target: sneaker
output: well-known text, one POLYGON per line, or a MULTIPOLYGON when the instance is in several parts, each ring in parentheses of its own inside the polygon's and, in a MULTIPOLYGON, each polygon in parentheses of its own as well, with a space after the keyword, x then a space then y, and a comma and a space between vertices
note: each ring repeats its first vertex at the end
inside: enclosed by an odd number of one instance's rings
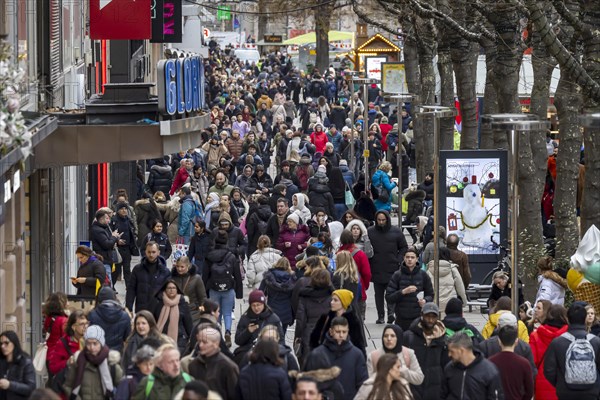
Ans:
POLYGON ((376 324, 384 324, 384 319, 385 318, 381 317, 376 320, 376 324))
POLYGON ((231 338, 231 334, 230 331, 226 331, 225 336, 225 341, 226 345, 228 348, 232 346, 231 338))
POLYGON ((387 323, 390 324, 394 323, 395 319, 395 318, 394 314, 389 314, 391 315, 388 315, 387 323))
POLYGON ((234 322, 236 319, 235 315, 232 311, 231 317, 234 322))

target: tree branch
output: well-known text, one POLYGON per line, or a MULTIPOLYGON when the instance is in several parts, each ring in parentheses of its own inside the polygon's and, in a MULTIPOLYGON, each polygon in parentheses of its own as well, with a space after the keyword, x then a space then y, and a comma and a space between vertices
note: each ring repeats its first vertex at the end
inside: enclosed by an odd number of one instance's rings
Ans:
POLYGON ((581 21, 570 12, 567 8, 562 0, 552 0, 552 4, 560 16, 575 29, 575 31, 579 33, 583 36, 591 36, 592 32, 589 26, 581 21))
POLYGON ((387 26, 383 23, 374 20, 367 15, 363 12, 359 10, 357 1, 353 1, 352 4, 353 11, 356 13, 359 18, 366 22, 383 30, 384 31, 393 35, 398 35, 397 30, 387 26))
POLYGON ((558 39, 547 20, 546 16, 535 0, 525 0, 530 13, 529 17, 535 28, 539 33, 541 41, 547 48, 549 54, 555 57, 561 68, 561 72, 565 72, 570 79, 575 82, 581 87, 584 94, 595 101, 600 103, 600 85, 586 71, 583 67, 571 54, 558 39))

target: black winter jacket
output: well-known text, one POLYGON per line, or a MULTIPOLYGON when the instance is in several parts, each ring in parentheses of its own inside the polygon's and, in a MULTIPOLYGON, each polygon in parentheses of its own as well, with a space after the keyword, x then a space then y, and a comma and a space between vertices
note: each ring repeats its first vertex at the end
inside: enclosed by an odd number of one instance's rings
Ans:
POLYGON ((450 362, 444 367, 444 378, 441 399, 472 400, 503 400, 504 396, 500 374, 495 365, 483 357, 482 354, 475 350, 476 359, 469 366, 465 367, 462 363, 450 362))
POLYGON ((291 325, 294 321, 294 315, 292 309, 291 299, 293 290, 296 282, 296 276, 285 271, 279 270, 273 268, 265 272, 261 283, 259 289, 263 291, 267 298, 267 304, 272 311, 278 316, 282 324, 291 325))
POLYGON ((98 221, 94 220, 90 229, 90 238, 92 243, 92 247, 95 252, 103 257, 103 263, 110 265, 116 261, 115 252, 114 248, 119 238, 113 236, 108 225, 101 225, 98 221))
MULTIPOLYGON (((354 309, 350 308, 341 315, 348 321, 349 329, 349 338, 353 345, 359 349, 366 356, 366 341, 364 331, 364 327, 362 321, 354 309)), ((315 348, 324 342, 326 334, 331 326, 331 322, 336 316, 335 312, 329 310, 329 312, 321 316, 316 323, 310 337, 310 344, 311 348, 315 348)))
POLYGON ((422 214, 423 208, 423 202, 426 196, 425 191, 421 190, 416 190, 408 193, 405 198, 408 204, 408 210, 406 214, 406 221, 411 223, 415 223, 417 221, 417 217, 422 214))
POLYGON ((157 243, 160 251, 160 255, 167 260, 171 256, 172 252, 172 247, 167 235, 163 233, 149 232, 143 239, 141 244, 140 249, 144 250, 148 242, 153 241, 157 243))
POLYGON ((90 325, 97 325, 103 328, 106 334, 105 338, 107 346, 112 350, 122 352, 124 344, 131 332, 131 319, 120 303, 115 300, 106 300, 91 311, 88 317, 90 325))
POLYGON ((404 345, 412 349, 415 353, 425 377, 423 383, 417 386, 411 384, 411 389, 416 398, 424 400, 439 400, 441 395, 443 376, 443 369, 448 360, 445 339, 445 328, 441 322, 438 322, 434 329, 434 337, 428 345, 424 335, 423 330, 420 325, 420 319, 416 319, 412 324, 409 330, 404 332, 404 345))
POLYGON ((236 294, 236 298, 240 299, 243 298, 243 291, 241 274, 239 264, 239 258, 235 256, 232 252, 225 248, 216 248, 208 253, 206 257, 206 262, 202 276, 205 286, 208 291, 213 290, 213 282, 211 279, 211 268, 213 264, 222 262, 228 264, 233 274, 233 288, 236 294))
POLYGON ((291 399, 292 392, 289 380, 287 376, 287 372, 280 367, 270 364, 257 363, 245 366, 240 372, 238 383, 236 389, 236 399, 241 400, 252 400, 256 399, 267 400, 286 400, 291 399), (268 384, 260 384, 260 382, 268 382, 268 384))
POLYGON ((14 359, 12 363, 8 363, 5 358, 0 358, 0 377, 7 379, 10 383, 9 388, 5 391, 0 392, 0 399, 5 400, 23 400, 28 399, 31 393, 36 387, 36 376, 32 361, 26 354, 21 354, 14 359))
POLYGON ((388 285, 386 293, 386 299, 388 303, 395 304, 395 314, 398 319, 405 321, 413 320, 421 315, 421 307, 418 303, 417 293, 424 291, 424 298, 426 302, 432 302, 434 297, 434 292, 432 283, 428 274, 417 266, 414 267, 412 271, 403 263, 401 269, 394 273, 388 285), (417 287, 417 291, 407 294, 402 294, 402 290, 413 285, 417 287))
MULTIPOLYGON (((472 325, 468 323, 464 317, 459 315, 451 315, 447 314, 445 318, 442 321, 445 327, 455 332, 461 331, 463 329, 470 330, 473 334, 472 339, 474 346, 476 346, 485 340, 477 328, 472 325)), ((487 355, 486 358, 490 358, 487 355)))
POLYGON ((248 257, 254 253, 257 249, 257 243, 259 238, 261 234, 266 234, 266 229, 268 225, 269 220, 272 214, 271 210, 268 204, 264 205, 259 205, 257 209, 248 219, 246 225, 248 240, 248 257), (260 232, 259 226, 262 224, 259 222, 264 222, 264 232, 260 232))
POLYGON ((93 256, 85 263, 80 266, 77 273, 77 277, 85 277, 86 281, 83 283, 77 283, 73 285, 77 288, 77 295, 89 297, 96 297, 96 288, 97 280, 99 280, 102 286, 104 285, 106 276, 106 270, 101 261, 100 261, 93 256))
POLYGON ((240 318, 239 322, 236 329, 235 342, 239 347, 235 349, 234 354, 235 360, 239 365, 243 357, 253 346, 259 335, 262 328, 268 325, 273 325, 277 327, 279 331, 279 337, 282 338, 282 344, 285 339, 285 335, 282 329, 281 322, 279 318, 269 307, 265 306, 264 310, 259 315, 255 314, 250 307, 248 309, 240 318), (247 329, 251 323, 258 324, 259 328, 252 332, 247 329))
POLYGON ((188 250, 188 255, 189 259, 193 261, 194 265, 196 265, 198 273, 202 273, 206 260, 207 255, 210 250, 211 244, 211 237, 210 232, 205 231, 201 235, 195 234, 192 236, 188 250))
POLYGON ((320 368, 313 365, 320 363, 322 358, 326 358, 332 366, 336 366, 342 369, 337 379, 341 384, 344 389, 344 399, 353 399, 363 382, 368 379, 368 374, 365 357, 361 351, 357 348, 348 340, 339 345, 327 334, 324 343, 312 351, 307 358, 304 370, 309 371, 320 368))
POLYGON ((317 179, 313 177, 309 179, 308 184, 309 189, 308 193, 309 201, 310 206, 313 210, 322 209, 330 216, 335 216, 335 206, 333 198, 330 187, 325 184, 320 184, 317 179))
POLYGON ((164 165, 154 164, 150 169, 150 173, 147 184, 153 194, 158 191, 162 191, 169 199, 169 192, 171 188, 173 178, 173 174, 172 170, 170 166, 164 165))
POLYGON ((376 213, 375 220, 378 214, 382 213, 386 216, 387 222, 386 226, 380 227, 376 225, 368 228, 368 233, 374 252, 373 257, 369 259, 372 273, 372 282, 382 284, 388 284, 393 274, 397 271, 404 258, 404 254, 408 247, 406 240, 404 235, 398 227, 391 225, 391 219, 387 211, 382 210, 376 213))
MULTIPOLYGON (((270 218, 268 222, 267 230, 266 235, 271 239, 271 243, 277 243, 281 226, 279 224, 279 220, 277 215, 273 214, 270 218)), ((287 217, 290 213, 288 210, 288 213, 284 216, 283 221, 284 225, 287 218, 287 217)))
MULTIPOLYGON (((242 257, 246 255, 248 242, 246 237, 240 229, 232 225, 230 227, 227 232, 228 234, 228 250, 232 253, 237 257, 242 257)), ((215 240, 219 229, 214 229, 212 235, 212 239, 215 240)))
POLYGON ((298 307, 296 317, 295 338, 301 338, 305 351, 312 350, 310 347, 310 336, 319 318, 324 314, 328 313, 330 309, 330 305, 332 288, 316 288, 308 286, 300 290, 298 307))
MULTIPOLYGON (((595 353, 596 373, 596 382, 593 387, 581 390, 575 390, 567 385, 565 379, 565 367, 567 350, 571 342, 567 339, 563 337, 556 337, 550 344, 546 351, 544 361, 544 375, 550 384, 555 385, 557 397, 561 400, 578 400, 597 399, 600 393, 600 355, 600 338, 594 337, 590 341, 595 353)), ((567 332, 571 333, 577 339, 584 338, 587 333, 583 325, 576 325, 574 324, 569 326, 567 332)))
POLYGON ((133 268, 127 287, 126 298, 126 306, 129 310, 133 310, 133 305, 135 300, 135 311, 136 313, 142 310, 147 310, 151 312, 155 309, 157 303, 156 294, 170 276, 170 272, 167 268, 165 259, 159 256, 154 264, 150 264, 146 257, 143 257, 140 263, 133 268))
POLYGON ((235 399, 235 390, 239 374, 239 368, 233 361, 220 352, 218 353, 210 357, 206 357, 199 355, 193 359, 189 365, 189 374, 194 378, 205 382, 210 389, 216 392, 224 399, 235 399))
MULTIPOLYGON (((181 294, 178 307, 179 311, 177 339, 177 343, 180 353, 183 353, 191 336, 193 324, 188 305, 183 294, 181 294)), ((156 299, 157 300, 156 305, 153 311, 154 318, 158 322, 162 310, 164 305, 162 291, 157 294, 156 299)), ((169 320, 168 318, 163 328, 162 333, 166 335, 168 331, 169 324, 169 320)))

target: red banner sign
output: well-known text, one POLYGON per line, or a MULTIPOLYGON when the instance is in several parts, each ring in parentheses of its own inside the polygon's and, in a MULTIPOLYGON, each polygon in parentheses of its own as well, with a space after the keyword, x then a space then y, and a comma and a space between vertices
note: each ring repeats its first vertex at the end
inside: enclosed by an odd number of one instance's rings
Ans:
POLYGON ((96 40, 102 39, 117 40, 149 39, 152 37, 151 24, 151 0, 90 0, 90 38, 96 40))

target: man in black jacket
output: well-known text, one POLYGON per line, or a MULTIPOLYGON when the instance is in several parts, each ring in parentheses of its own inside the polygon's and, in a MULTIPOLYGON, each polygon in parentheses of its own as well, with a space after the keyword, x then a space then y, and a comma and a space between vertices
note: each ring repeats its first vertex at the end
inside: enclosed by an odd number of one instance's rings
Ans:
POLYGON ((445 328, 443 324, 439 319, 439 310, 436 304, 430 302, 423 305, 421 318, 415 319, 408 329, 404 333, 404 340, 403 344, 414 351, 425 377, 423 382, 419 386, 411 385, 411 389, 416 398, 424 400, 440 400, 441 388, 443 377, 443 368, 447 364, 448 358, 446 354, 445 335, 445 328))
POLYGON ((101 209, 96 212, 94 220, 90 229, 90 237, 93 250, 103 258, 103 262, 105 267, 107 276, 111 278, 112 264, 117 261, 116 259, 116 254, 115 245, 120 238, 122 234, 116 231, 117 230, 111 232, 109 225, 111 219, 109 210, 101 209))
POLYGON ((110 229, 119 233, 120 235, 117 242, 117 250, 120 254, 122 259, 120 263, 116 263, 115 270, 112 274, 111 279, 114 286, 121 276, 121 269, 122 271, 126 286, 130 278, 131 274, 131 257, 139 255, 139 250, 137 249, 135 233, 133 223, 128 215, 128 207, 126 203, 118 203, 116 207, 116 214, 111 218, 110 229))
POLYGON ((145 254, 140 263, 133 268, 127 287, 126 298, 126 306, 128 310, 133 311, 133 306, 135 301, 135 311, 136 313, 142 310, 147 310, 151 312, 155 309, 158 302, 156 296, 157 292, 171 275, 170 271, 166 266, 166 261, 160 255, 160 250, 157 243, 151 241, 146 244, 145 254))
POLYGON ((415 250, 411 248, 406 251, 403 262, 400 269, 394 273, 390 280, 386 290, 386 299, 389 304, 395 304, 396 324, 402 327, 405 331, 409 329, 413 321, 421 315, 423 306, 428 302, 432 302, 434 295, 433 286, 429 275, 418 267, 418 257, 415 250))
MULTIPOLYGON (((558 400, 593 400, 598 399, 600 392, 600 343, 600 338, 587 333, 585 324, 587 315, 584 302, 575 302, 567 311, 569 326, 567 332, 552 341, 546 351, 544 361, 544 375, 551 385, 555 387, 558 400), (593 349, 595 368, 588 368, 587 365, 592 363, 592 357, 586 357, 589 353, 579 351, 578 354, 573 354, 567 362, 567 353, 573 341, 578 339, 587 340, 593 349), (591 383, 593 376, 587 376, 590 383, 579 385, 567 382, 566 373, 567 364, 571 365, 578 378, 583 378, 582 373, 589 371, 595 372, 595 382, 591 383)), ((579 349, 583 349, 584 344, 580 342, 579 349)))
POLYGON ((473 344, 471 339, 465 332, 459 332, 448 338, 448 351, 452 361, 448 363, 444 369, 444 377, 441 396, 440 399, 474 399, 483 400, 504 399, 503 389, 500 374, 494 364, 483 357, 478 351, 473 349, 473 344))
MULTIPOLYGON (((372 280, 375 290, 375 299, 378 317, 376 324, 384 324, 384 300, 388 284, 402 261, 408 248, 406 240, 401 230, 397 227, 391 225, 391 218, 386 210, 381 210, 376 213, 375 218, 376 222, 374 226, 368 228, 368 235, 374 250, 373 256, 369 260, 372 272, 372 280)), ((388 323, 394 323, 394 312, 388 300, 388 323)))
POLYGON ((268 222, 266 234, 271 239, 271 243, 276 243, 279 236, 280 229, 282 225, 286 220, 289 213, 289 204, 288 200, 284 197, 278 197, 277 202, 276 213, 271 216, 268 222))

